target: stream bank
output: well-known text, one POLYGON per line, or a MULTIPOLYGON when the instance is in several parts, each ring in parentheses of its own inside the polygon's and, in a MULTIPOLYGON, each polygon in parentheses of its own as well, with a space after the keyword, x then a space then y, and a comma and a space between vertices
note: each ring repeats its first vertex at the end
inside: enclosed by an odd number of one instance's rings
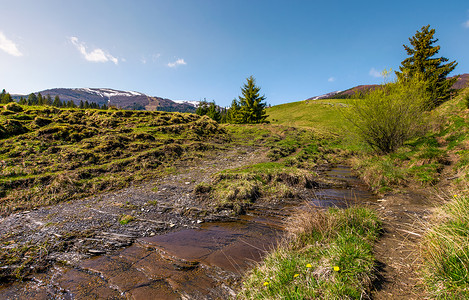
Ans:
MULTIPOLYGON (((305 191, 309 196, 301 201, 297 200, 270 205, 261 203, 253 205, 244 215, 233 217, 227 212, 221 211, 216 214, 204 214, 202 207, 196 207, 191 201, 191 191, 203 176, 194 179, 196 173, 201 174, 200 170, 193 169, 183 174, 169 176, 164 180, 126 189, 115 193, 87 199, 76 206, 65 203, 52 207, 12 215, 2 220, 3 230, 16 224, 17 232, 29 233, 31 238, 39 240, 46 232, 60 240, 69 239, 69 244, 56 252, 47 254, 53 265, 46 273, 36 273, 28 277, 25 282, 15 282, 0 289, 0 296, 5 299, 83 299, 94 298, 123 299, 216 299, 235 294, 244 273, 263 257, 281 237, 285 219, 302 205, 331 206, 345 206, 357 203, 362 204, 375 201, 374 197, 359 180, 352 176, 348 167, 339 166, 319 173, 330 181, 339 183, 335 186, 305 191), (126 225, 116 222, 123 213, 122 208, 141 213, 126 225), (65 237, 64 231, 77 233, 65 237)), ((223 156, 230 165, 255 161, 259 156, 254 149, 243 156, 223 156)))

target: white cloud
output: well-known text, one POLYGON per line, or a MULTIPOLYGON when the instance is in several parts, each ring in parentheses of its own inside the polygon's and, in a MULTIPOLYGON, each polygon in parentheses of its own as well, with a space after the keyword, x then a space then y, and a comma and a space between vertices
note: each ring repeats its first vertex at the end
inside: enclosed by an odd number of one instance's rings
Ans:
POLYGON ((7 38, 3 33, 4 32, 0 32, 0 49, 9 54, 13 56, 17 56, 18 57, 23 55, 19 50, 16 44, 12 41, 7 38))
POLYGON ((329 79, 328 77, 328 82, 334 82, 336 80, 335 77, 330 77, 329 79))
POLYGON ((160 53, 156 53, 158 54, 153 54, 152 57, 152 61, 155 62, 158 60, 161 55, 160 53))
POLYGON ((370 75, 377 78, 382 77, 382 72, 381 72, 377 70, 374 67, 370 69, 369 74, 370 75))
POLYGON ((118 63, 118 59, 102 49, 98 48, 95 49, 91 51, 88 51, 86 45, 82 42, 79 41, 77 37, 70 37, 70 40, 72 43, 79 51, 84 57, 87 61, 94 62, 106 62, 110 61, 117 65, 118 63))
POLYGON ((183 60, 185 59, 179 59, 174 62, 171 62, 167 64, 167 66, 172 68, 177 66, 180 65, 184 65, 188 64, 183 60))
POLYGON ((469 28, 469 20, 468 20, 464 22, 463 25, 465 28, 469 28))

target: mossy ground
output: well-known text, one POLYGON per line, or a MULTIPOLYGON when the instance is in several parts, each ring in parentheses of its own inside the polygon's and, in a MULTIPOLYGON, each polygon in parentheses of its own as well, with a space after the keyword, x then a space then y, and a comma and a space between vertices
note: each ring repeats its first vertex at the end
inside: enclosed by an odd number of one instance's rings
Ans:
POLYGON ((131 182, 137 182, 157 176, 168 164, 177 159, 189 158, 222 146, 221 142, 213 140, 225 138, 225 131, 215 122, 208 118, 191 114, 111 110, 106 111, 100 110, 61 109, 49 107, 23 107, 16 104, 9 104, 4 107, 0 106, 0 151, 1 177, 0 181, 1 213, 5 214, 15 210, 56 203, 126 186, 131 182))

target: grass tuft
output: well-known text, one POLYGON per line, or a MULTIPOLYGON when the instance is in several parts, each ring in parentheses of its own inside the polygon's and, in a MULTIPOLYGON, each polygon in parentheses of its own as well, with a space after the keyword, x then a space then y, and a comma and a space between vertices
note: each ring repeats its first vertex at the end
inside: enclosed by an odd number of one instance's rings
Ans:
POLYGON ((368 295, 375 272, 375 262, 372 252, 373 242, 378 238, 381 226, 376 215, 370 209, 354 207, 343 210, 333 209, 326 211, 308 207, 304 209, 289 220, 287 230, 288 234, 278 248, 267 256, 262 263, 247 275, 242 289, 238 296, 239 299, 321 299, 360 299, 368 295))
POLYGON ((469 298, 469 197, 461 195, 454 195, 451 201, 439 209, 435 216, 431 227, 426 234, 422 243, 422 256, 425 262, 423 272, 426 282, 428 288, 436 298, 443 299, 465 299, 469 298))

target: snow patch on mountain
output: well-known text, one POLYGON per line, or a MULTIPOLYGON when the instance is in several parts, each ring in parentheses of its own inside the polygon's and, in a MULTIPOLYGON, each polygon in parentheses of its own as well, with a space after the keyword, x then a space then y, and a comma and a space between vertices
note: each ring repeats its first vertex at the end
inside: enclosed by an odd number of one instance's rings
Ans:
POLYGON ((200 101, 196 101, 182 100, 171 100, 174 102, 181 104, 188 104, 194 107, 198 107, 198 106, 200 103, 200 101))
POLYGON ((80 91, 88 93, 95 94, 104 98, 109 98, 117 96, 129 96, 127 97, 136 96, 145 96, 145 94, 137 92, 131 91, 120 91, 111 89, 95 88, 77 88, 76 91, 80 91))
POLYGON ((330 97, 340 93, 342 91, 335 91, 333 92, 327 93, 322 95, 310 98, 307 100, 318 100, 330 97))

